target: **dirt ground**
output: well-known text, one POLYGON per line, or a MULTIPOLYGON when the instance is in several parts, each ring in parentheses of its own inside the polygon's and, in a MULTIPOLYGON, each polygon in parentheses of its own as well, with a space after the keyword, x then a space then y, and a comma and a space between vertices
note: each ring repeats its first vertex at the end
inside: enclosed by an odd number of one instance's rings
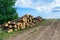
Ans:
POLYGON ((9 36, 7 40, 60 40, 60 21, 55 20, 51 22, 50 25, 44 26, 39 26, 35 28, 29 30, 23 33, 19 34, 20 33, 13 35, 15 36, 10 37, 9 36))

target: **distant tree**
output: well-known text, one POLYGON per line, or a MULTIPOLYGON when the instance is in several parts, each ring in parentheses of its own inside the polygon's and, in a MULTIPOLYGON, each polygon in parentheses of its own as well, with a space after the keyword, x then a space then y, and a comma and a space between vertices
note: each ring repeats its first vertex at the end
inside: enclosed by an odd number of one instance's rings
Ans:
POLYGON ((8 21, 10 21, 14 19, 18 18, 18 16, 16 12, 16 8, 13 7, 15 3, 16 0, 0 0, 0 24, 2 24, 8 21))

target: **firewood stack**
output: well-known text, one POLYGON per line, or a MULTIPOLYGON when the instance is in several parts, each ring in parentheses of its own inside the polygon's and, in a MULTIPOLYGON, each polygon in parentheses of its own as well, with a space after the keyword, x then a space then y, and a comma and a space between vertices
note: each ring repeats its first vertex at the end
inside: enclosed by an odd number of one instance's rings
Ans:
POLYGON ((38 16, 39 17, 35 17, 33 20, 36 22, 34 23, 38 23, 42 22, 42 17, 38 16))
POLYGON ((36 24, 41 22, 42 21, 42 17, 39 16, 34 18, 33 16, 27 14, 23 16, 15 21, 9 21, 3 25, 3 29, 7 31, 9 33, 13 31, 16 31, 20 29, 25 29, 26 28, 35 26, 36 24))

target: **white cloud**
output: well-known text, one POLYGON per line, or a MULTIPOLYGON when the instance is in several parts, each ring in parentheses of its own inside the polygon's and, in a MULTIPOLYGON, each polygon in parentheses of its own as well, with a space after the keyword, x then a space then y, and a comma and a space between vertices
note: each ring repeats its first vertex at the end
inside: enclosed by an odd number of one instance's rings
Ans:
POLYGON ((15 7, 19 7, 30 8, 36 9, 38 11, 46 11, 51 12, 52 8, 54 8, 56 6, 60 6, 60 0, 52 0, 54 1, 50 0, 17 0, 15 6, 15 7))

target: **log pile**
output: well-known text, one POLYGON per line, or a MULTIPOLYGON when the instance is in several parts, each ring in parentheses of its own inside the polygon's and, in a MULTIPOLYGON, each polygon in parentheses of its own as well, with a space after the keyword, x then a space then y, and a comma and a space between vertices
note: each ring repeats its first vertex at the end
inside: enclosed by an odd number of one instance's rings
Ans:
POLYGON ((4 30, 8 32, 9 33, 13 31, 16 31, 20 29, 25 29, 26 28, 35 26, 36 24, 41 22, 42 21, 42 17, 38 16, 39 17, 34 17, 31 15, 25 14, 27 15, 25 15, 18 19, 14 21, 9 21, 2 26, 4 30))

